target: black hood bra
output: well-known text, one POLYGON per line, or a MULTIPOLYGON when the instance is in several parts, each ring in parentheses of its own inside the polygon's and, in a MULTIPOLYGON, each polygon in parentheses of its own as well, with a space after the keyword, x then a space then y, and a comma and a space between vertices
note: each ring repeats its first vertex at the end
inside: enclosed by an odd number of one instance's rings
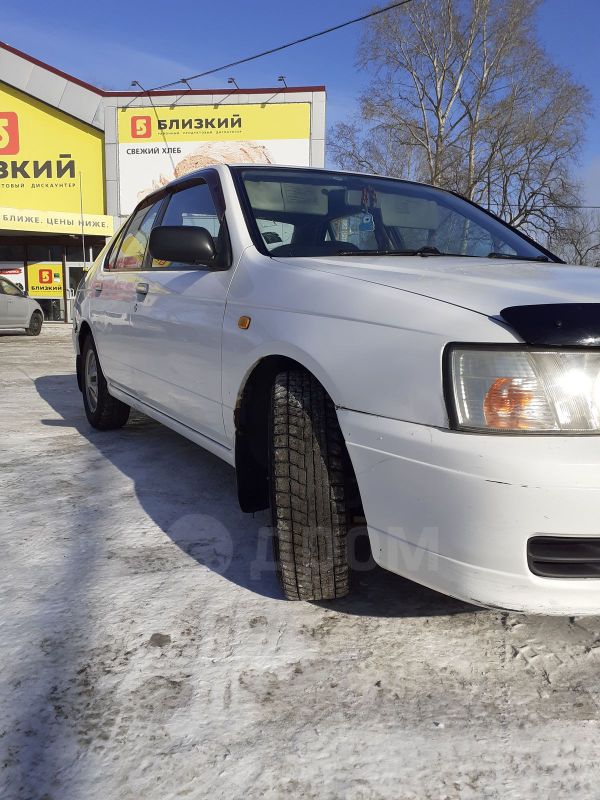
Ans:
POLYGON ((501 320, 507 324, 529 345, 544 346, 568 346, 591 347, 600 346, 600 303, 559 303, 549 304, 514 306, 503 309, 499 315, 501 320))

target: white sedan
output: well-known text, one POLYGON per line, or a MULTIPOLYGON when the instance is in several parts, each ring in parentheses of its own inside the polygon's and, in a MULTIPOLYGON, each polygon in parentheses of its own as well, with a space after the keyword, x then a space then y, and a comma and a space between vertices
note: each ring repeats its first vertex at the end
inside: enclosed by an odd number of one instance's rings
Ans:
POLYGON ((43 321, 43 313, 39 304, 6 278, 0 277, 0 330, 11 330, 24 329, 29 336, 37 336, 41 333, 43 321))
POLYGON ((550 252, 490 214, 452 193, 410 182, 360 174, 269 166, 218 166, 187 175, 145 198, 97 259, 75 298, 74 331, 78 378, 87 417, 94 428, 107 429, 124 425, 132 406, 191 439, 236 467, 239 502, 245 512, 271 507, 275 556, 283 592, 288 599, 333 599, 348 593, 356 555, 355 530, 365 518, 373 559, 383 567, 435 589, 480 605, 530 612, 569 614, 600 613, 600 271, 563 266, 550 252))

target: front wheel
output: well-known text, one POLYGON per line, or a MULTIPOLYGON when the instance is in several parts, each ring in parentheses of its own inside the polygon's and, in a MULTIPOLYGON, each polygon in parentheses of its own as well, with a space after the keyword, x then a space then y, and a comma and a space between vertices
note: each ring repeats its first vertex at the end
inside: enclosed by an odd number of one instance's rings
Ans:
POLYGON ((30 320, 29 325, 26 329, 26 334, 29 336, 39 336, 41 332, 43 323, 43 318, 42 313, 36 310, 32 314, 30 320))
POLYGON ((85 411, 88 420, 93 427, 100 430, 109 430, 122 427, 127 421, 130 413, 130 407, 110 395, 107 388, 107 383, 101 368, 95 344, 91 336, 87 336, 82 350, 83 388, 83 399, 85 411))
POLYGON ((342 597, 349 592, 350 568, 347 547, 347 535, 350 518, 347 507, 347 486, 344 465, 345 446, 333 403, 320 384, 311 374, 298 370, 291 370, 277 374, 271 396, 269 470, 274 552, 280 582, 286 598, 292 600, 327 600, 342 597))

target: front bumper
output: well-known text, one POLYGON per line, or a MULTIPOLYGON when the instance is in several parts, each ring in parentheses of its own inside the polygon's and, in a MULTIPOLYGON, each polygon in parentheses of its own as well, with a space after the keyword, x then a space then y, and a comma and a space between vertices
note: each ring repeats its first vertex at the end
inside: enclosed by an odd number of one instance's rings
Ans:
POLYGON ((385 568, 444 593, 479 605, 532 613, 565 615, 600 614, 600 578, 541 578, 529 571, 526 542, 533 536, 600 537, 600 436, 499 436, 455 432, 339 409, 338 416, 361 491, 374 559, 385 568))

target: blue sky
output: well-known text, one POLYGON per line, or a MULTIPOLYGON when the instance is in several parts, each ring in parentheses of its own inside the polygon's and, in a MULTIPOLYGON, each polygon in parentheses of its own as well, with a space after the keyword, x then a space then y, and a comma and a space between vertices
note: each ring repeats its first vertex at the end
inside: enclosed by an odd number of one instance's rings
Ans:
MULTIPOLYGON (((0 36, 4 41, 85 80, 109 89, 127 88, 133 79, 150 86, 208 69, 363 14, 373 6, 370 0, 303 0, 300 4, 277 0, 256 0, 249 2, 194 3, 172 0, 167 3, 105 0, 100 6, 67 0, 50 3, 45 0, 32 0, 3 8, 0 36)), ((285 74, 289 85, 326 84, 328 92, 328 124, 347 117, 356 110, 355 99, 368 79, 355 66, 355 55, 361 29, 358 25, 193 84, 199 88, 225 87, 231 73, 242 87, 275 85, 278 74, 285 74)), ((538 19, 539 39, 554 58, 592 91, 595 115, 589 125, 581 164, 587 202, 600 205, 600 67, 598 35, 600 28, 600 3, 596 0, 544 0, 538 19)))

